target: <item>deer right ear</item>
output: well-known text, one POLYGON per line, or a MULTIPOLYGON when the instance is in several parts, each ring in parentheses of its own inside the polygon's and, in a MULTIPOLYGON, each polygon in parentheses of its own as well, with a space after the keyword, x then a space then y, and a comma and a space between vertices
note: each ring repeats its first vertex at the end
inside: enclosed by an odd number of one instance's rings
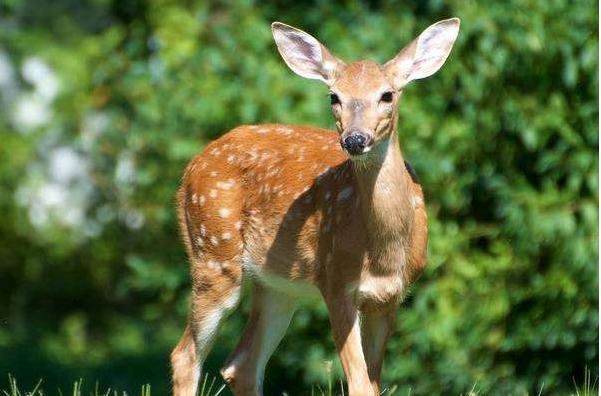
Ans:
POLYGON ((441 21, 430 26, 408 45, 393 59, 384 65, 384 69, 392 78, 395 88, 400 89, 406 85, 410 81, 423 78, 428 77, 437 72, 442 66, 450 53, 459 31, 460 23, 459 18, 453 18, 441 21))
POLYGON ((330 86, 335 79, 338 70, 344 63, 334 56, 316 39, 303 31, 279 22, 274 22, 271 26, 274 39, 278 49, 282 57, 291 70, 302 77, 321 80, 330 86))

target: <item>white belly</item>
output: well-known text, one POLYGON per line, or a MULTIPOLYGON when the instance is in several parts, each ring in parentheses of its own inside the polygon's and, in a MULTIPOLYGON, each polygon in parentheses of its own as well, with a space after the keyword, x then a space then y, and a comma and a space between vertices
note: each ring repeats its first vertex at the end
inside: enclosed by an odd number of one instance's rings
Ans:
POLYGON ((319 289, 314 285, 306 281, 292 280, 269 272, 261 268, 252 260, 248 254, 245 254, 243 258, 243 264, 244 272, 252 277, 265 287, 272 289, 284 294, 295 297, 316 297, 320 295, 319 289))

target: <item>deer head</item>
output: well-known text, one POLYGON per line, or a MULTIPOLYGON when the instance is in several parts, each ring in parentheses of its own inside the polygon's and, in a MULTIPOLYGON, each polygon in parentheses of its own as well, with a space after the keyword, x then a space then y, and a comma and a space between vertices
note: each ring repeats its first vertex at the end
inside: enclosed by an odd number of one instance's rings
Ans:
POLYGON ((321 80, 329 87, 332 110, 340 137, 340 144, 353 161, 378 160, 383 156, 391 136, 396 134, 396 127, 399 99, 404 88, 410 81, 430 76, 440 69, 448 56, 458 34, 460 22, 459 18, 451 18, 431 25, 387 63, 380 65, 370 60, 362 60, 347 64, 333 55, 315 38, 303 31, 279 22, 272 23, 272 30, 279 52, 288 66, 297 74, 305 78, 321 80))

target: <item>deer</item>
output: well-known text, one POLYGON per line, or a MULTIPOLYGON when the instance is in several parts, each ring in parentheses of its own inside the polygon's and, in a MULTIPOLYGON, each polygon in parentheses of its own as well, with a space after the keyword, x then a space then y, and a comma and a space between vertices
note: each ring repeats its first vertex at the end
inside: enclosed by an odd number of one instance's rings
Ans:
POLYGON ((328 311, 333 338, 347 383, 349 396, 379 396, 380 380, 387 340, 393 331, 397 307, 425 268, 428 233, 427 216, 422 188, 414 171, 401 152, 398 130, 398 107, 404 88, 409 82, 431 76, 443 66, 458 35, 460 19, 452 18, 437 22, 427 28, 391 60, 382 65, 368 59, 345 64, 309 33, 279 22, 270 25, 277 49, 291 70, 302 77, 319 80, 327 85, 337 132, 310 126, 268 124, 239 126, 209 144, 186 167, 177 196, 178 221, 190 265, 191 297, 188 323, 181 339, 171 354, 173 396, 191 396, 196 394, 202 368, 222 323, 241 301, 243 280, 251 291, 251 309, 242 337, 220 372, 235 396, 258 396, 263 394, 263 382, 266 365, 287 330, 299 298, 314 295, 323 299, 328 311))

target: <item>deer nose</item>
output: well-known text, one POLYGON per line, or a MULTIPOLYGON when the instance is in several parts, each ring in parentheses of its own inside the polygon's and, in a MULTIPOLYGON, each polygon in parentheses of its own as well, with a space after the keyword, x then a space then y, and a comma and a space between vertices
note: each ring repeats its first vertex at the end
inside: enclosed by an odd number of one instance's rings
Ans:
POLYGON ((363 154, 369 151, 373 143, 372 138, 368 135, 364 133, 356 131, 351 131, 348 135, 341 138, 341 147, 351 155, 358 155, 363 154))

